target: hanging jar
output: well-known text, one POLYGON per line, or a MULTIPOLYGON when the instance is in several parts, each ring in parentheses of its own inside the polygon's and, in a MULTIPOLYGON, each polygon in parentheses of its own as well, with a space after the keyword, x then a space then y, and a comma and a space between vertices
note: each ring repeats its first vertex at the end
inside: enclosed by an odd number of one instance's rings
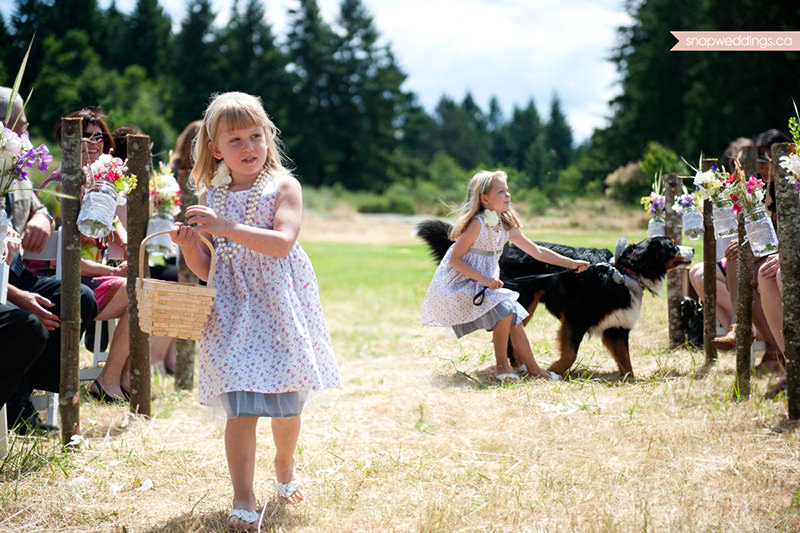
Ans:
MULTIPOLYGON (((168 258, 177 256, 177 245, 173 242, 168 234, 164 234, 151 238, 147 243, 145 247, 148 254, 168 258)), ((148 220, 147 231, 147 235, 166 231, 170 231, 174 223, 174 217, 168 209, 156 209, 148 220)))
POLYGON ((6 198, 3 194, 0 198, 0 262, 5 261, 7 254, 6 244, 5 242, 8 231, 11 227, 11 222, 7 215, 5 208, 6 206, 6 198))
POLYGON ((733 208, 732 202, 728 200, 715 201, 712 208, 713 223, 716 238, 719 239, 738 235, 738 223, 736 214, 733 208))
POLYGON ((703 219, 702 213, 697 206, 692 205, 692 206, 685 208, 682 214, 682 222, 684 235, 690 240, 696 240, 701 238, 704 234, 703 219))
POLYGON ((744 222, 747 236, 753 255, 759 257, 768 255, 777 252, 778 240, 771 220, 764 207, 760 206, 744 214, 744 222))
POLYGON ((661 216, 657 215, 653 215, 648 223, 647 232, 648 237, 665 236, 665 219, 661 216))
POLYGON ((112 183, 102 180, 95 180, 83 196, 77 222, 78 230, 84 235, 91 238, 103 238, 113 231, 113 223, 117 205, 118 191, 112 183))

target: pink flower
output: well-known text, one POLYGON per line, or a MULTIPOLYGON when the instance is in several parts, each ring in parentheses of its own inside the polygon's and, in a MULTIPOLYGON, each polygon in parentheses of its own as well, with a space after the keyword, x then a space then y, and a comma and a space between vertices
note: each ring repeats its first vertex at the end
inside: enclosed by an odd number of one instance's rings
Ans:
POLYGON ((764 185, 763 181, 753 176, 752 175, 746 183, 747 193, 752 194, 757 190, 761 189, 764 185))

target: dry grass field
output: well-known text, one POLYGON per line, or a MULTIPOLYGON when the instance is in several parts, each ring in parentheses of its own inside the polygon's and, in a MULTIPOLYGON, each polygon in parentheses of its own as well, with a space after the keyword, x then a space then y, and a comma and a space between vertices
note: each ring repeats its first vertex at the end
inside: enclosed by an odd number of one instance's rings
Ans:
MULTIPOLYGON (((306 502, 294 507, 282 507, 273 501, 272 442, 268 422, 260 422, 256 488, 261 503, 266 502, 265 531, 800 531, 800 444, 795 426, 788 422, 785 398, 767 402, 760 397, 777 375, 754 376, 752 397, 737 401, 732 389, 735 363, 731 354, 722 354, 715 366, 705 370, 702 352, 667 349, 666 299, 646 296, 642 319, 632 334, 632 357, 637 379, 622 380, 598 339, 583 343, 577 365, 563 383, 532 380, 502 386, 492 378, 491 335, 476 333, 457 341, 449 330, 420 327, 419 307, 434 267, 420 243, 411 235, 414 220, 341 214, 332 217, 308 216, 300 239, 314 261, 343 379, 342 386, 315 397, 305 412, 297 457, 299 474, 305 479, 306 502)), ((0 531, 137 532, 223 531, 231 497, 221 428, 197 402, 196 391, 176 393, 171 376, 154 376, 153 418, 131 416, 125 409, 86 401, 80 406, 83 440, 76 452, 63 453, 56 439, 12 437, 13 452, 0 471, 0 531)), ((643 224, 635 216, 601 212, 577 223, 559 215, 528 222, 527 233, 538 238, 612 247, 617 236, 628 230, 631 241, 644 235, 643 224)), ((557 321, 541 309, 527 328, 538 361, 548 363, 553 357, 557 321)))

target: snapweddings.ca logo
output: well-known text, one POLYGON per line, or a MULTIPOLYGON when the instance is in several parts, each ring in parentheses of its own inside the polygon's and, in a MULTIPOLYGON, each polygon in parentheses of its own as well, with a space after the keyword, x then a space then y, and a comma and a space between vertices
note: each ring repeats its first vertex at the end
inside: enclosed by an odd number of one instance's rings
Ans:
POLYGON ((777 31, 773 32, 753 31, 672 31, 670 32, 678 41, 670 51, 795 51, 800 50, 800 31, 777 31))

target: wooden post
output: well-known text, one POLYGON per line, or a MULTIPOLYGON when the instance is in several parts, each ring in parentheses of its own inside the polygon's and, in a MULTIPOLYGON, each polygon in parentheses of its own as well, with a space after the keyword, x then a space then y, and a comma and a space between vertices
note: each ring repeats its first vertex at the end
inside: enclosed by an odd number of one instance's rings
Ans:
MULTIPOLYGON (((716 241, 713 226, 712 203, 706 199, 703 204, 704 229, 703 250, 704 255, 703 284, 703 342, 706 366, 712 365, 717 360, 717 353, 712 342, 716 334, 716 241)), ((705 171, 718 164, 717 159, 709 158, 702 158, 701 169, 705 171)))
MULTIPOLYGON (((682 327, 680 302, 683 295, 683 278, 681 270, 677 269, 667 273, 667 291, 669 346, 672 350, 685 344, 686 336, 682 327)), ((677 244, 682 244, 682 220, 681 215, 675 212, 672 208, 675 198, 681 194, 682 188, 681 176, 674 174, 669 174, 665 176, 665 192, 666 226, 665 230, 666 236, 672 239, 677 244)))
MULTIPOLYGON (((741 398, 749 398, 750 390, 752 330, 753 288, 753 256, 749 242, 746 242, 743 213, 738 215, 739 247, 737 261, 737 272, 736 331, 736 387, 741 398)), ((745 176, 755 175, 756 171, 757 148, 753 147, 745 147, 740 153, 740 162, 745 176)))
POLYGON ((150 150, 150 138, 145 135, 128 135, 128 170, 137 176, 136 186, 128 198, 128 244, 127 253, 129 261, 127 288, 130 325, 130 337, 131 389, 130 408, 132 412, 147 416, 151 416, 150 361, 149 336, 140 329, 138 305, 135 292, 136 280, 139 276, 139 253, 141 240, 145 239, 149 212, 149 178, 152 172, 152 160, 150 150))
MULTIPOLYGON (((192 390, 194 385, 193 379, 194 375, 194 363, 196 342, 188 339, 178 339, 175 367, 175 384, 177 388, 185 390, 192 390)), ((194 181, 186 174, 181 182, 181 220, 185 220, 185 208, 197 204, 198 200, 194 181)), ((197 284, 200 280, 187 266, 183 254, 178 255, 178 281, 197 284)))
POLYGON ((785 178, 786 170, 779 166, 780 157, 790 153, 792 147, 787 142, 772 145, 777 206, 779 243, 778 249, 781 271, 782 288, 783 330, 785 345, 788 411, 790 420, 800 419, 800 251, 797 245, 800 240, 800 211, 798 207, 798 195, 794 187, 785 178))
POLYGON ((79 356, 80 344, 80 268, 81 244, 77 224, 77 219, 80 206, 81 186, 86 181, 82 168, 82 122, 80 118, 64 118, 61 123, 62 134, 61 138, 62 158, 61 174, 62 191, 66 196, 61 200, 62 214, 62 241, 61 245, 62 277, 60 344, 61 355, 60 366, 59 409, 62 443, 68 443, 74 434, 80 434, 79 356))

